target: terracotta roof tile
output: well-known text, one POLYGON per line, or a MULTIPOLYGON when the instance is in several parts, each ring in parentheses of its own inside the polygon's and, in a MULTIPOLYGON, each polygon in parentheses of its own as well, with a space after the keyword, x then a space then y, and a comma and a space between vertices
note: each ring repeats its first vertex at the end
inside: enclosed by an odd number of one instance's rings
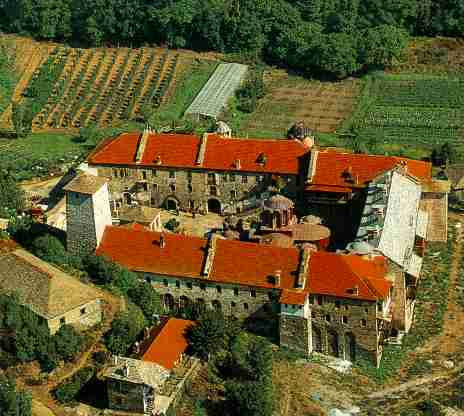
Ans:
POLYGON ((207 243, 205 239, 194 237, 188 237, 180 234, 164 233, 165 244, 162 249, 159 244, 161 233, 137 229, 129 229, 125 227, 119 227, 107 226, 100 244, 96 253, 100 255, 104 255, 134 271, 147 272, 157 274, 163 274, 182 277, 200 277, 207 243))
MULTIPOLYGON (((213 134, 208 136, 204 158, 201 167, 195 164, 200 145, 200 139, 193 135, 169 134, 151 134, 148 139, 141 161, 137 165, 156 167, 155 159, 160 158, 160 167, 194 168, 200 168, 212 170, 239 170, 234 167, 236 160, 240 160, 240 171, 288 174, 297 174, 299 169, 299 157, 307 153, 307 149, 298 140, 281 140, 237 139, 223 138, 213 134), (263 153, 267 156, 267 160, 264 166, 257 163, 258 156, 263 153)), ((108 142, 92 153, 88 160, 89 164, 96 165, 136 165, 135 159, 140 138, 140 133, 124 133, 108 142)))
POLYGON ((323 191, 330 192, 330 187, 335 187, 333 192, 346 192, 348 188, 352 188, 354 184, 347 182, 343 176, 344 172, 349 169, 352 175, 357 181, 357 186, 362 186, 374 179, 378 175, 391 169, 402 162, 406 163, 408 173, 419 180, 425 182, 431 180, 431 164, 428 162, 419 161, 397 157, 375 155, 344 153, 332 150, 318 152, 316 162, 315 172, 312 178, 311 183, 306 190, 323 191))
POLYGON ((385 259, 379 256, 372 259, 366 259, 358 255, 343 255, 321 251, 312 254, 310 258, 309 269, 308 289, 310 293, 357 299, 374 300, 385 298, 388 295, 391 284, 385 277, 387 270, 387 265, 385 259), (356 286, 358 289, 358 296, 351 292, 356 286))
POLYGON ((185 337, 185 331, 191 326, 195 324, 192 321, 174 318, 170 318, 164 325, 163 327, 142 357, 142 361, 153 362, 169 370, 173 369, 181 356, 188 347, 188 343, 185 337))
POLYGON ((305 302, 307 296, 307 292, 303 291, 287 290, 283 290, 281 294, 281 296, 279 300, 279 303, 283 304, 296 305, 303 305, 305 302))

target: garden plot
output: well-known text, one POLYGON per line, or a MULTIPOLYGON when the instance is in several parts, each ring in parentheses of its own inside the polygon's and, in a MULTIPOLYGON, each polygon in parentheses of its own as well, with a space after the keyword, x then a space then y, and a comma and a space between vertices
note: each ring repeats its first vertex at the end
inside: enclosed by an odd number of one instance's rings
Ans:
POLYGON ((220 64, 184 114, 198 118, 201 116, 206 117, 211 117, 215 119, 221 114, 227 105, 228 101, 232 98, 234 93, 244 78, 247 71, 247 65, 233 63, 231 64, 220 64))
POLYGON ((374 140, 379 144, 398 144, 423 147, 429 149, 435 145, 447 142, 461 145, 463 140, 464 112, 464 82, 460 78, 405 75, 386 75, 367 80, 359 105, 359 110, 351 123, 359 138, 367 141, 374 140))
POLYGON ((285 137, 289 127, 297 121, 304 121, 306 125, 317 132, 332 133, 339 127, 340 123, 351 115, 359 89, 359 80, 347 80, 335 83, 304 80, 299 78, 271 81, 267 88, 267 94, 260 102, 257 110, 240 125, 241 134, 256 137, 271 137, 280 138, 285 137))

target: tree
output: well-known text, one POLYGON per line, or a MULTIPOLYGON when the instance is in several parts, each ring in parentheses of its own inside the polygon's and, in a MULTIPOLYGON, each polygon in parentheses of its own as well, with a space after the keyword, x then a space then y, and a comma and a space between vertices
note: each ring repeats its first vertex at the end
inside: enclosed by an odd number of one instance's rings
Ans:
POLYGON ((4 170, 0 170, 0 217, 5 216, 10 216, 14 212, 24 209, 25 203, 24 192, 17 184, 14 178, 10 174, 10 173, 4 170))
POLYGON ((359 70, 361 66, 358 60, 358 55, 357 46, 352 36, 346 33, 335 33, 322 36, 317 40, 320 42, 314 49, 314 58, 318 69, 322 72, 331 74, 333 77, 341 79, 359 70))
POLYGON ((117 315, 113 321, 109 332, 106 337, 106 344, 109 350, 114 354, 123 355, 127 353, 131 345, 135 342, 136 338, 143 328, 147 326, 147 322, 140 308, 130 303, 128 310, 117 315))
POLYGON ((160 296, 153 287, 150 283, 142 282, 133 288, 129 289, 128 294, 129 298, 138 306, 140 307, 145 316, 149 323, 153 323, 155 319, 154 320, 154 315, 159 314, 161 310, 161 301, 160 296))
POLYGON ((270 416, 273 414, 274 406, 274 400, 272 387, 272 383, 265 381, 251 381, 239 382, 232 380, 225 383, 225 396, 232 414, 239 416, 270 416))
POLYGON ((368 29, 364 34, 363 38, 363 60, 365 64, 372 66, 385 66, 391 64, 395 60, 399 59, 403 51, 407 47, 408 37, 407 32, 403 29, 398 28, 390 25, 382 25, 377 27, 368 29))
POLYGON ((66 262, 67 254, 64 246, 58 238, 49 234, 48 234, 35 238, 32 243, 32 250, 35 255, 40 258, 48 262, 56 263, 61 264, 66 262))
POLYGON ((96 254, 91 254, 86 256, 83 261, 84 267, 87 272, 92 280, 93 280, 98 284, 108 284, 112 283, 113 279, 113 275, 115 274, 117 269, 117 265, 110 260, 104 257, 95 255, 96 254))
POLYGON ((64 325, 60 327, 58 332, 53 336, 53 340, 56 347, 56 352, 60 357, 66 361, 69 361, 74 359, 78 353, 82 351, 84 344, 84 340, 83 336, 76 331, 72 326, 68 325, 64 325))
POLYGON ((193 351, 198 355, 204 359, 208 359, 210 355, 219 351, 225 347, 225 343, 226 327, 223 315, 214 310, 206 310, 200 317, 196 325, 190 327, 187 333, 187 339, 193 351))
POLYGON ((17 390, 16 384, 14 378, 8 378, 3 375, 0 375, 0 416, 32 416, 32 399, 30 393, 17 390))

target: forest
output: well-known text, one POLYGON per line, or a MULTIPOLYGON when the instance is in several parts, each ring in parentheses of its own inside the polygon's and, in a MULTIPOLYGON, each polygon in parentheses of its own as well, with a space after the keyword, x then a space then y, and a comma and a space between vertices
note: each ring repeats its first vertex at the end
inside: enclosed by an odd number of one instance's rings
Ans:
POLYGON ((198 0, 0 0, 0 31, 30 35, 38 39, 60 41, 89 46, 136 46, 154 44, 175 48, 187 48, 239 54, 245 60, 254 61, 261 60, 267 63, 290 68, 306 75, 321 75, 340 78, 372 68, 382 67, 398 57, 407 43, 408 36, 433 36, 442 35, 456 37, 464 35, 464 0, 198 0))

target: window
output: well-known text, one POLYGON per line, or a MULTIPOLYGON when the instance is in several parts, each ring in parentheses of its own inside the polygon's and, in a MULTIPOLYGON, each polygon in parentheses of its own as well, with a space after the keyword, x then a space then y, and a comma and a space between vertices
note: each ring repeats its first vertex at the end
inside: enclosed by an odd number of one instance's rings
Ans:
POLYGON ((171 192, 175 192, 176 191, 176 187, 175 184, 170 184, 170 188, 171 192))
POLYGON ((263 182, 264 180, 264 175, 258 175, 258 182, 263 182))
POLYGON ((180 288, 180 281, 176 281, 176 288, 180 288))
POLYGON ((234 308, 236 307, 236 302, 232 301, 231 303, 231 307, 234 308))
POLYGON ((146 180, 147 178, 147 172, 146 171, 142 171, 142 176, 143 180, 146 180))
POLYGON ((366 327, 367 326, 367 322, 366 319, 362 319, 361 321, 361 325, 362 327, 366 327))
POLYGON ((237 192, 235 190, 231 190, 230 193, 231 200, 232 199, 236 199, 237 195, 237 192))
POLYGON ((112 171, 114 177, 117 178, 118 176, 118 170, 117 169, 113 169, 113 173, 112 171))
POLYGON ((152 184, 152 192, 158 192, 158 184, 152 184))
POLYGON ((341 303, 338 299, 336 302, 335 300, 335 307, 336 309, 340 309, 341 303))
POLYGON ((200 289, 202 290, 206 290, 206 285, 203 283, 200 284, 200 289))
POLYGON ((323 303, 323 297, 320 295, 318 295, 316 299, 317 306, 318 305, 322 305, 323 303))
POLYGON ((348 322, 348 317, 346 316, 342 316, 342 322, 343 324, 347 324, 348 322))
POLYGON ((252 289, 250 291, 250 296, 255 298, 256 296, 256 290, 252 289))
POLYGON ((150 202, 151 206, 155 206, 156 205, 156 201, 155 198, 152 197, 150 200, 150 202))
POLYGON ((163 281, 164 286, 168 287, 169 285, 168 281, 169 280, 165 279, 163 281))
POLYGON ((60 318, 60 325, 63 325, 67 322, 66 321, 65 317, 61 317, 63 318, 60 318))
POLYGON ((146 183, 142 183, 141 186, 142 191, 147 192, 148 190, 148 184, 146 183))
POLYGON ((235 174, 231 173, 230 175, 229 173, 229 181, 231 182, 235 182, 235 174))
POLYGON ((326 316, 325 314, 325 318, 326 322, 331 322, 331 317, 328 313, 326 316))
POLYGON ((367 308, 365 308, 364 311, 367 315, 369 313, 369 309, 367 308))
POLYGON ((145 282, 147 283, 151 283, 151 278, 148 276, 145 277, 145 282))
POLYGON ((242 183, 248 183, 248 176, 246 175, 242 175, 241 180, 242 183))
POLYGON ((192 179, 192 172, 190 171, 187 172, 187 177, 188 181, 191 181, 192 179))
POLYGON ((382 312, 383 308, 383 304, 382 302, 378 302, 377 305, 377 310, 380 312, 382 312))
POLYGON ((86 313, 86 308, 81 308, 80 313, 81 315, 85 315, 86 313))
POLYGON ((244 310, 248 310, 249 308, 249 307, 248 303, 244 303, 243 306, 244 306, 244 310))
POLYGON ((347 305, 345 305, 344 308, 345 310, 349 310, 349 306, 347 305))
POLYGON ((187 189, 188 187, 188 192, 191 193, 193 192, 193 187, 189 182, 187 189))
POLYGON ((222 177, 223 182, 227 182, 228 180, 228 175, 227 174, 223 174, 222 177))
POLYGON ((216 177, 214 173, 208 173, 208 178, 207 176, 208 184, 211 185, 215 185, 216 183, 216 177))
POLYGON ((217 187, 215 186, 210 186, 210 195, 217 196, 217 187))
POLYGON ((239 294, 239 289, 238 288, 234 288, 234 296, 238 296, 239 294))
POLYGON ((152 176, 155 177, 157 176, 157 170, 152 170, 152 176))
POLYGON ((193 289, 193 287, 192 282, 187 282, 186 285, 188 289, 193 289))
POLYGON ((176 172, 174 171, 169 171, 169 178, 171 179, 175 179, 176 177, 176 172))
POLYGON ((216 287, 217 293, 222 293, 222 287, 221 286, 218 286, 216 287))

